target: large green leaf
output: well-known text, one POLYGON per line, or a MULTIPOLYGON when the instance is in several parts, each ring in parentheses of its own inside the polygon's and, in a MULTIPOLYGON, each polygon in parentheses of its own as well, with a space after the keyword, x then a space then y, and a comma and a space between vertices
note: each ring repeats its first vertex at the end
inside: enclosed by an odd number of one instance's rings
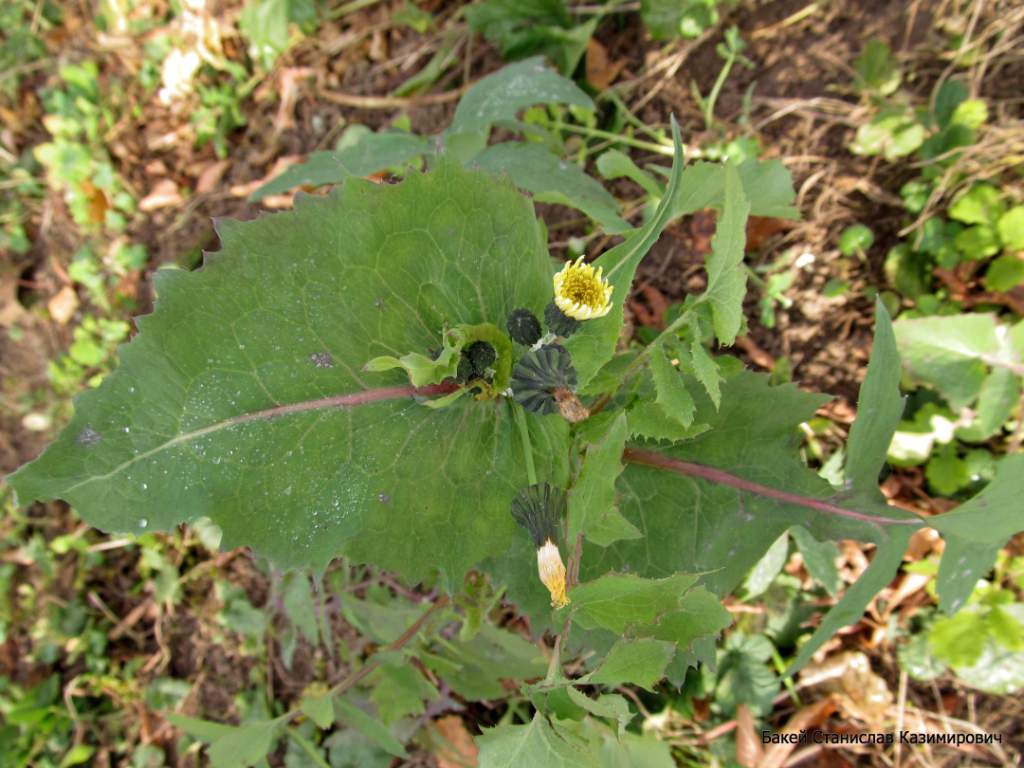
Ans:
MULTIPOLYGON (((552 270, 531 205, 507 183, 444 162, 428 174, 412 174, 401 184, 380 186, 352 178, 328 198, 300 198, 295 210, 243 223, 220 221, 223 248, 194 273, 165 269, 156 276, 158 299, 154 314, 139 319, 140 334, 121 351, 121 366, 96 389, 78 397, 73 422, 40 458, 11 477, 22 501, 62 497, 89 522, 106 530, 166 530, 206 514, 224 530, 223 546, 251 545, 283 565, 322 565, 343 553, 420 580, 436 568, 455 579, 480 559, 505 549, 516 531, 507 509, 516 490, 527 483, 521 446, 507 403, 466 398, 437 411, 420 405, 401 372, 366 373, 361 366, 373 357, 439 348, 444 327, 488 322, 502 328, 511 309, 525 306, 539 315, 550 298, 552 270)), ((528 417, 542 478, 565 485, 568 452, 567 429, 560 417, 528 417)))

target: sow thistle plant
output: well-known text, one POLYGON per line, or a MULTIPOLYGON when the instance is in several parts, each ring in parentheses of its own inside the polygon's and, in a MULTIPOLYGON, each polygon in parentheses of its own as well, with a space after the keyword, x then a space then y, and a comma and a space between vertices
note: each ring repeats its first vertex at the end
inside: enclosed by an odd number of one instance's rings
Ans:
MULTIPOLYGON (((714 663, 716 638, 732 621, 721 604, 777 539, 790 533, 801 547, 846 538, 875 544, 871 565, 799 647, 788 668, 792 674, 840 627, 858 619, 868 602, 898 572, 909 537, 927 523, 947 540, 936 582, 941 612, 954 613, 988 572, 1000 546, 1022 527, 1019 499, 1024 491, 1024 456, 1004 456, 985 490, 953 511, 924 520, 887 504, 876 482, 902 411, 899 362, 890 321, 879 305, 875 340, 840 483, 833 487, 799 459, 799 428, 828 398, 772 383, 727 355, 712 356, 707 338, 728 349, 742 329, 747 215, 795 216, 790 178, 778 162, 684 166, 680 137, 673 123, 675 152, 663 198, 641 228, 629 229, 595 197, 582 171, 545 175, 546 149, 512 142, 487 146, 491 129, 539 100, 588 106, 587 95, 534 60, 510 66, 466 92, 449 129, 435 140, 376 134, 331 177, 330 158, 311 158, 325 179, 341 182, 328 196, 297 196, 294 210, 245 222, 217 221, 222 247, 194 272, 162 268, 154 277, 158 301, 101 385, 78 396, 71 424, 41 456, 9 478, 21 502, 63 498, 90 524, 109 531, 157 532, 207 516, 222 529, 222 547, 248 546, 283 568, 323 569, 334 557, 381 568, 437 597, 431 609, 367 665, 376 674, 354 673, 311 704, 235 729, 194 728, 221 766, 257 761, 303 712, 327 728, 337 711, 352 714, 347 687, 403 667, 412 652, 464 698, 495 696, 511 678, 535 711, 529 723, 508 719, 480 736, 480 766, 629 763, 640 737, 624 729, 633 716, 627 702, 604 688, 682 681, 691 665, 714 663), (650 344, 622 346, 623 308, 637 267, 671 219, 707 208, 718 211, 717 229, 706 264, 707 285, 650 344), (459 593, 482 579, 527 617, 532 633, 557 637, 547 663, 498 664, 477 670, 498 687, 467 686, 459 671, 481 656, 449 657, 453 641, 434 646, 429 623, 461 621, 460 643, 485 634, 459 593), (554 265, 526 189, 547 200, 547 190, 588 209, 623 240, 593 260, 554 265), (354 158, 378 157, 384 146, 391 166, 424 157, 427 170, 404 170, 402 183, 380 186, 350 175, 354 158), (560 655, 587 652, 582 678, 565 677, 560 655)), ((667 746, 646 744, 647 765, 672 765, 667 746)), ((505 653, 521 639, 507 633, 487 654, 505 653)))

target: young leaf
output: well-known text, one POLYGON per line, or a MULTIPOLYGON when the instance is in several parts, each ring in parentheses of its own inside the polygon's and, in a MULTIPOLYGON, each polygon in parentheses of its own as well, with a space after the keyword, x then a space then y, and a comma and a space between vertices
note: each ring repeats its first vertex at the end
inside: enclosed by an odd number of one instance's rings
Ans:
POLYGON ((361 709, 343 698, 334 698, 335 712, 338 720, 357 730, 381 748, 390 754, 403 759, 407 757, 407 753, 402 745, 381 722, 373 718, 361 709))
POLYGON ((211 743, 208 749, 208 754, 212 768, 240 768, 251 766, 260 761, 268 754, 279 736, 279 722, 274 720, 248 722, 221 736, 211 743))
POLYGON ((673 117, 672 124, 675 154, 671 174, 665 195, 654 214, 644 226, 627 236, 623 242, 606 252, 594 264, 603 269, 604 275, 614 287, 611 311, 605 317, 587 322, 564 344, 571 354, 577 373, 579 387, 584 388, 594 375, 613 357, 623 322, 623 310, 637 266, 656 241, 671 218, 670 202, 676 193, 684 163, 682 146, 678 126, 673 117))
POLYGON ((307 716, 321 729, 327 729, 335 722, 334 706, 331 695, 325 694, 315 695, 307 694, 300 700, 300 709, 307 716))
POLYGON ((506 142, 489 146, 472 160, 470 165, 496 175, 507 174, 515 185, 530 192, 536 201, 561 204, 576 208, 594 219, 608 234, 623 233, 629 226, 618 214, 618 202, 598 181, 585 173, 575 162, 564 161, 541 145, 516 142, 506 142))
POLYGON ((707 429, 706 425, 694 425, 689 429, 684 428, 677 420, 671 418, 661 405, 651 402, 639 402, 627 411, 629 436, 635 438, 644 438, 661 441, 679 441, 694 436, 707 429))
POLYGON ((613 646, 596 670, 585 677, 584 681, 590 684, 600 684, 615 686, 628 683, 637 685, 648 690, 653 690, 654 685, 664 677, 665 670, 675 654, 675 647, 673 643, 650 638, 642 638, 630 640, 620 640, 613 646))
MULTIPOLYGON (((445 327, 489 323, 501 329, 513 308, 526 307, 538 315, 551 298, 551 265, 530 203, 509 185, 445 162, 427 174, 414 174, 398 185, 376 185, 351 178, 329 198, 300 198, 294 210, 245 223, 219 222, 224 247, 198 271, 161 270, 156 277, 158 299, 154 313, 138 321, 140 332, 121 352, 120 368, 77 399, 73 422, 42 456, 10 478, 21 500, 62 497, 88 522, 106 530, 165 530, 205 514, 223 530, 223 547, 250 545, 282 566, 322 565, 345 554, 417 581, 437 570, 457 582, 468 567, 507 548, 517 529, 507 510, 516 489, 528 483, 520 441, 509 408, 466 397, 436 412, 415 402, 416 395, 445 393, 411 389, 403 372, 365 373, 360 367, 376 355, 438 348, 445 327)), ((569 432, 563 419, 527 416, 542 479, 565 485, 569 432)))
POLYGON ((439 694, 436 688, 428 681, 417 667, 402 662, 383 664, 372 673, 367 681, 374 686, 370 697, 383 721, 389 725, 408 715, 421 715, 424 711, 426 702, 437 700, 439 694))
POLYGON ((606 179, 628 178, 642 187, 649 197, 658 200, 664 193, 663 187, 650 174, 638 167, 629 155, 615 149, 609 149, 597 158, 596 165, 598 172, 606 179))
POLYGON ((235 727, 223 724, 191 717, 172 712, 167 715, 167 720, 173 725, 192 737, 205 742, 210 742, 227 735, 233 731, 235 727))
POLYGON ((694 400, 687 389, 681 373, 668 359, 663 348, 659 345, 651 350, 650 357, 651 372, 657 394, 656 401, 663 409, 668 417, 678 422, 682 427, 687 428, 692 425, 696 408, 694 400))
POLYGON ((597 717, 615 721, 621 733, 632 718, 628 701, 621 696, 613 694, 606 694, 594 700, 573 686, 569 686, 565 689, 570 700, 582 709, 597 717))
POLYGON ((718 597, 700 586, 692 588, 680 597, 678 607, 660 617, 656 624, 637 628, 636 633, 642 635, 650 635, 658 639, 674 642, 680 652, 690 650, 696 641, 713 637, 732 623, 731 615, 723 606, 718 597))
MULTIPOLYGON (((737 169, 750 209, 749 214, 755 216, 788 219, 799 219, 799 211, 792 205, 796 197, 790 173, 778 160, 760 161, 752 158, 739 165, 737 169)), ((697 162, 685 169, 672 204, 672 218, 693 213, 706 208, 722 208, 724 200, 725 166, 706 162, 697 162)))
POLYGON ((877 491, 879 473, 886 459, 887 451, 904 409, 904 400, 899 391, 900 361, 895 338, 887 310, 879 297, 876 303, 876 327, 867 375, 859 391, 856 419, 850 431, 845 474, 851 488, 860 491, 877 491))
POLYGON ((746 223, 750 208, 745 197, 737 169, 728 163, 725 170, 723 207, 712 242, 712 252, 707 256, 706 263, 708 283, 704 296, 711 304, 715 334, 721 343, 731 346, 740 329, 742 321, 742 304, 746 286, 746 275, 743 264, 746 235, 746 223))
POLYGON ((621 412, 609 427, 600 443, 589 446, 586 451, 580 475, 571 491, 568 501, 568 542, 575 542, 577 535, 581 533, 592 541, 610 543, 621 538, 640 536, 634 526, 623 518, 617 509, 615 483, 623 468, 621 458, 627 435, 626 416, 621 412))
MULTIPOLYGON (((720 408, 721 400, 720 386, 722 378, 717 361, 708 352, 701 341, 699 333, 695 333, 691 340, 690 349, 690 360, 696 377, 704 387, 716 409, 720 408)), ((696 323, 695 328, 700 327, 696 323)))
POLYGON ((295 571, 285 575, 284 579, 283 602, 285 612, 289 620, 301 633, 308 642, 315 645, 319 639, 319 627, 313 593, 307 576, 301 572, 295 571))

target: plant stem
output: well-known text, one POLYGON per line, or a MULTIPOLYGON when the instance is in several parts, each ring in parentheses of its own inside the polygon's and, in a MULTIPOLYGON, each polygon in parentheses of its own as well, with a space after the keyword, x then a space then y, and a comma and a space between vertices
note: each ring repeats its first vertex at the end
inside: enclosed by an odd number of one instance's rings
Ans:
POLYGON ((526 464, 528 480, 531 485, 535 485, 537 481, 533 452, 524 410, 518 403, 510 403, 513 410, 515 419, 519 430, 523 446, 526 464))
POLYGON ((330 20, 336 20, 356 11, 369 7, 382 1, 380 0, 352 0, 327 12, 326 17, 330 20))
MULTIPOLYGON (((586 127, 555 120, 551 122, 553 127, 591 137, 605 139, 621 144, 671 157, 675 154, 672 144, 646 142, 599 129, 586 127)), ((684 147, 685 151, 690 152, 688 148, 684 147)))
POLYGON ((714 107, 720 92, 727 78, 736 59, 736 53, 730 53, 723 66, 704 104, 704 117, 706 130, 711 131, 714 120, 714 107))

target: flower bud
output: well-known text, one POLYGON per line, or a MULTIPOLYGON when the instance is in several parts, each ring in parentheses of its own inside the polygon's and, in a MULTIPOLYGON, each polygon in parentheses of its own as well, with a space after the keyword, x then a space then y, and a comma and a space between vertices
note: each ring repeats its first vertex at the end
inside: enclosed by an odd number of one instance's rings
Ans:
POLYGON ((525 346, 532 347, 540 338, 542 333, 540 323, 536 316, 527 309, 521 308, 513 310, 508 317, 506 326, 511 339, 525 346))
POLYGON ((564 313, 553 300, 546 306, 544 316, 545 322, 551 333, 564 338, 568 338, 578 329, 580 322, 564 313))

